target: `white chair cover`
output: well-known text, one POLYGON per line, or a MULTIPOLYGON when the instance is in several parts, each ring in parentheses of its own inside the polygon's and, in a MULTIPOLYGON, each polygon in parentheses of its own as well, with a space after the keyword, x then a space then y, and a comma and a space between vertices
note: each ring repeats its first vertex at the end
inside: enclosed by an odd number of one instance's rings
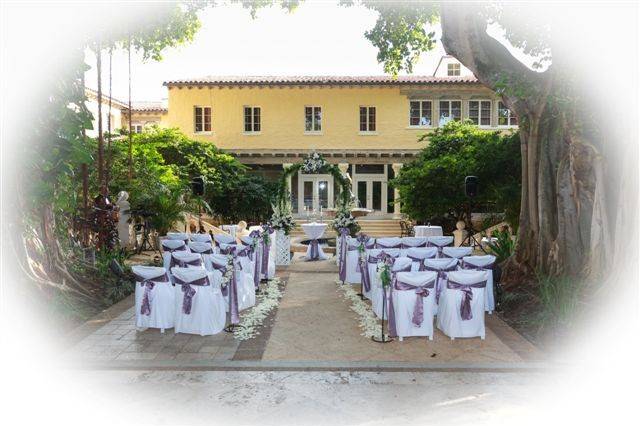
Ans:
POLYGON ((424 271, 422 272, 398 272, 396 278, 399 283, 405 283, 412 286, 419 287, 430 286, 433 282, 434 288, 425 289, 429 293, 425 298, 417 293, 417 289, 398 290, 395 286, 392 293, 394 320, 396 335, 399 337, 422 336, 428 336, 431 341, 433 337, 433 317, 437 311, 435 300, 436 291, 435 286, 435 282, 437 278, 437 272, 424 271), (423 308, 421 322, 419 317, 415 313, 417 303, 422 303, 423 308))
POLYGON ((214 254, 213 251, 213 246, 211 242, 190 242, 188 246, 189 246, 190 251, 193 253, 204 254, 202 253, 210 254, 214 254), (207 252, 211 251, 211 253, 207 252))
POLYGON ((443 247, 442 251, 443 257, 461 259, 466 256, 470 256, 473 250, 472 247, 443 247))
POLYGON ((439 247, 449 246, 449 245, 453 244, 454 238, 453 236, 429 236, 431 237, 427 237, 427 244, 439 247))
POLYGON ((269 235, 271 243, 269 247, 269 252, 268 269, 265 276, 265 271, 261 271, 262 275, 269 280, 274 278, 276 269, 275 261, 277 253, 276 240, 276 233, 274 229, 269 235))
MULTIPOLYGON (((425 269, 438 272, 439 278, 436 284, 436 294, 441 294, 446 285, 446 281, 448 272, 458 269, 458 263, 457 259, 449 258, 441 258, 439 259, 427 259, 424 261, 425 269)), ((436 297, 436 304, 438 304, 438 297, 436 297)))
POLYGON ((358 265, 360 253, 358 249, 359 243, 356 238, 347 237, 346 242, 347 255, 346 256, 346 283, 359 284, 361 281, 361 274, 358 270, 358 265))
POLYGON ((462 267, 465 269, 481 269, 487 271, 488 275, 487 284, 485 294, 485 310, 491 314, 495 309, 495 304, 493 280, 493 272, 491 268, 495 262, 496 257, 492 255, 484 255, 480 256, 466 256, 462 258, 462 267))
POLYGON ((158 328, 162 330, 169 328, 173 328, 175 323, 175 295, 173 287, 165 269, 161 267, 157 267, 134 265, 131 270, 136 275, 135 292, 135 305, 136 327, 141 328, 158 328), (149 309, 143 310, 143 302, 149 309), (147 304, 145 300, 145 292, 146 296, 147 304))
POLYGON ((171 239, 163 239, 161 242, 161 247, 162 245, 163 252, 180 251, 189 251, 189 248, 183 240, 171 239))
POLYGON ((212 244, 212 238, 210 234, 204 233, 196 233, 190 235, 190 239, 192 242, 207 243, 212 244))
POLYGON ((402 245, 402 255, 405 256, 408 249, 418 247, 426 247, 427 241, 427 237, 401 237, 402 245))
POLYGON ((411 248, 406 251, 406 256, 412 260, 412 271, 417 271, 424 270, 424 267, 421 267, 421 264, 424 264, 424 260, 427 259, 435 258, 438 251, 436 247, 421 247, 419 248, 411 248))
POLYGON ((223 244, 234 244, 236 241, 234 237, 230 235, 226 234, 215 234, 213 238, 218 245, 223 244))
MULTIPOLYGON (((372 308, 375 314, 380 318, 382 318, 383 306, 383 293, 387 298, 387 303, 388 301, 389 291, 388 287, 384 293, 383 291, 382 284, 375 268, 374 264, 374 274, 371 278, 371 298, 372 308)), ((392 275, 397 272, 406 270, 407 268, 411 268, 412 263, 411 259, 404 257, 397 257, 391 269, 392 275)), ((385 319, 388 319, 388 311, 389 303, 386 304, 385 319)))
MULTIPOLYGON (((238 289, 238 310, 241 311, 255 305, 255 290, 253 278, 251 271, 244 271, 239 260, 234 261, 235 270, 238 289)), ((227 255, 216 255, 211 255, 211 260, 210 267, 214 274, 214 278, 221 282, 222 274, 219 270, 215 269, 214 264, 224 267, 226 267, 228 262, 227 255)), ((229 298, 228 294, 224 296, 227 313, 229 310, 229 298)))
POLYGON ((221 254, 226 255, 225 251, 232 247, 236 247, 237 250, 238 248, 238 247, 237 243, 233 242, 234 243, 219 243, 216 252, 217 254, 221 254))
MULTIPOLYGON (((472 298, 470 303, 472 319, 462 320, 461 308, 465 295, 464 291, 457 289, 450 289, 445 286, 440 296, 440 302, 438 307, 437 322, 437 327, 446 335, 452 338, 463 337, 473 337, 480 336, 483 340, 485 336, 484 305, 484 296, 485 288, 470 288, 472 294, 472 298)), ((487 280, 488 274, 484 271, 476 271, 462 270, 448 273, 448 279, 463 284, 474 284, 487 280)))
POLYGON ((197 334, 202 336, 216 334, 222 331, 225 326, 226 319, 225 304, 218 282, 216 285, 213 274, 201 268, 185 268, 173 267, 171 273, 177 279, 189 285, 176 284, 175 289, 175 314, 176 318, 175 325, 175 333, 197 334), (185 303, 186 291, 194 292, 191 298, 190 311, 185 313, 185 303), (194 283, 204 278, 208 285, 195 285, 194 283))
POLYGON ((185 243, 189 241, 189 236, 187 233, 169 232, 168 232, 166 236, 167 239, 172 240, 180 240, 185 242, 185 243))
POLYGON ((198 267, 204 270, 204 261, 199 253, 184 252, 176 251, 177 252, 163 254, 163 260, 164 266, 167 271, 170 271, 172 267, 177 266, 182 266, 182 262, 189 264, 199 262, 199 265, 194 264, 192 265, 185 265, 185 267, 198 267))
POLYGON ((400 249, 402 245, 402 239, 398 237, 388 237, 386 238, 377 238, 375 242, 375 247, 381 249, 400 249))

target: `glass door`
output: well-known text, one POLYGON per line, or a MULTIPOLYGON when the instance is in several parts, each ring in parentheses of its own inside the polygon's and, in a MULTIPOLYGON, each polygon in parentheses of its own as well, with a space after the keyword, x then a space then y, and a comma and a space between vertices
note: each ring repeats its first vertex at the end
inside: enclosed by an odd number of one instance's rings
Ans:
POLYGON ((329 175, 303 175, 301 174, 299 178, 299 192, 303 195, 299 200, 299 214, 303 215, 314 214, 319 215, 321 209, 333 208, 333 178, 329 175))
POLYGON ((386 201, 387 182, 379 179, 356 179, 356 184, 358 207, 365 208, 372 211, 372 214, 387 214, 386 201))

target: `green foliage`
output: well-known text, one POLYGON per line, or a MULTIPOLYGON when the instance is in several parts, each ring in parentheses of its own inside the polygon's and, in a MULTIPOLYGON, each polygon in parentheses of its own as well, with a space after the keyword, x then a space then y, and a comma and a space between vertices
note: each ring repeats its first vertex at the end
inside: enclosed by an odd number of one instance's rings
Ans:
POLYGON ((456 220, 463 218, 469 200, 464 193, 464 180, 466 176, 473 175, 478 176, 480 184, 478 196, 474 200, 473 210, 480 208, 496 212, 504 212, 509 223, 516 227, 519 213, 521 164, 520 143, 517 133, 503 135, 497 131, 484 130, 467 122, 457 122, 453 121, 435 131, 428 136, 429 144, 420 154, 419 158, 403 167, 397 177, 392 181, 392 185, 399 189, 403 213, 416 220, 439 220, 443 219, 456 220))
POLYGON ((495 242, 489 242, 488 246, 492 254, 496 256, 496 262, 501 263, 511 256, 514 252, 515 248, 515 242, 510 233, 508 229, 503 230, 492 233, 492 237, 498 238, 495 242))
POLYGON ((571 324, 574 317, 577 312, 580 298, 580 293, 581 287, 578 281, 574 278, 563 276, 554 276, 538 274, 538 296, 540 301, 539 322, 541 329, 548 329, 559 330, 568 328, 571 324))

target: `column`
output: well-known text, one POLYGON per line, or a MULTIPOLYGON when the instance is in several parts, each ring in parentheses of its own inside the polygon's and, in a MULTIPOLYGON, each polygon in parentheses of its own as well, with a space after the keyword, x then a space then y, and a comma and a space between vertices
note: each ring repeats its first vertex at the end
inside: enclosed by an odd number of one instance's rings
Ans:
MULTIPOLYGON (((393 219, 401 219, 401 208, 399 200, 400 196, 398 188, 394 188, 394 198, 393 219)), ((394 172, 394 176, 396 177, 398 176, 403 165, 402 163, 394 163, 391 165, 394 172)))
MULTIPOLYGON (((290 193, 291 191, 291 186, 292 178, 290 174, 287 179, 287 189, 290 193)), ((292 166, 294 164, 290 163, 283 163, 282 165, 283 169, 287 169, 287 168, 292 166)))

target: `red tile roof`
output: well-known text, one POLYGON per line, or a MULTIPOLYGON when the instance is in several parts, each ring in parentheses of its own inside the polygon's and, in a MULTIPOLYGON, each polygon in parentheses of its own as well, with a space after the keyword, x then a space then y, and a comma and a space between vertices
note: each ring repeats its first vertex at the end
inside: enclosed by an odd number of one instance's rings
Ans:
POLYGON ((212 76, 190 79, 172 80, 164 82, 164 86, 205 85, 241 86, 254 85, 404 85, 427 84, 463 84, 478 83, 478 81, 474 76, 462 77, 448 77, 418 76, 412 75, 410 76, 399 76, 396 78, 389 76, 212 76))

